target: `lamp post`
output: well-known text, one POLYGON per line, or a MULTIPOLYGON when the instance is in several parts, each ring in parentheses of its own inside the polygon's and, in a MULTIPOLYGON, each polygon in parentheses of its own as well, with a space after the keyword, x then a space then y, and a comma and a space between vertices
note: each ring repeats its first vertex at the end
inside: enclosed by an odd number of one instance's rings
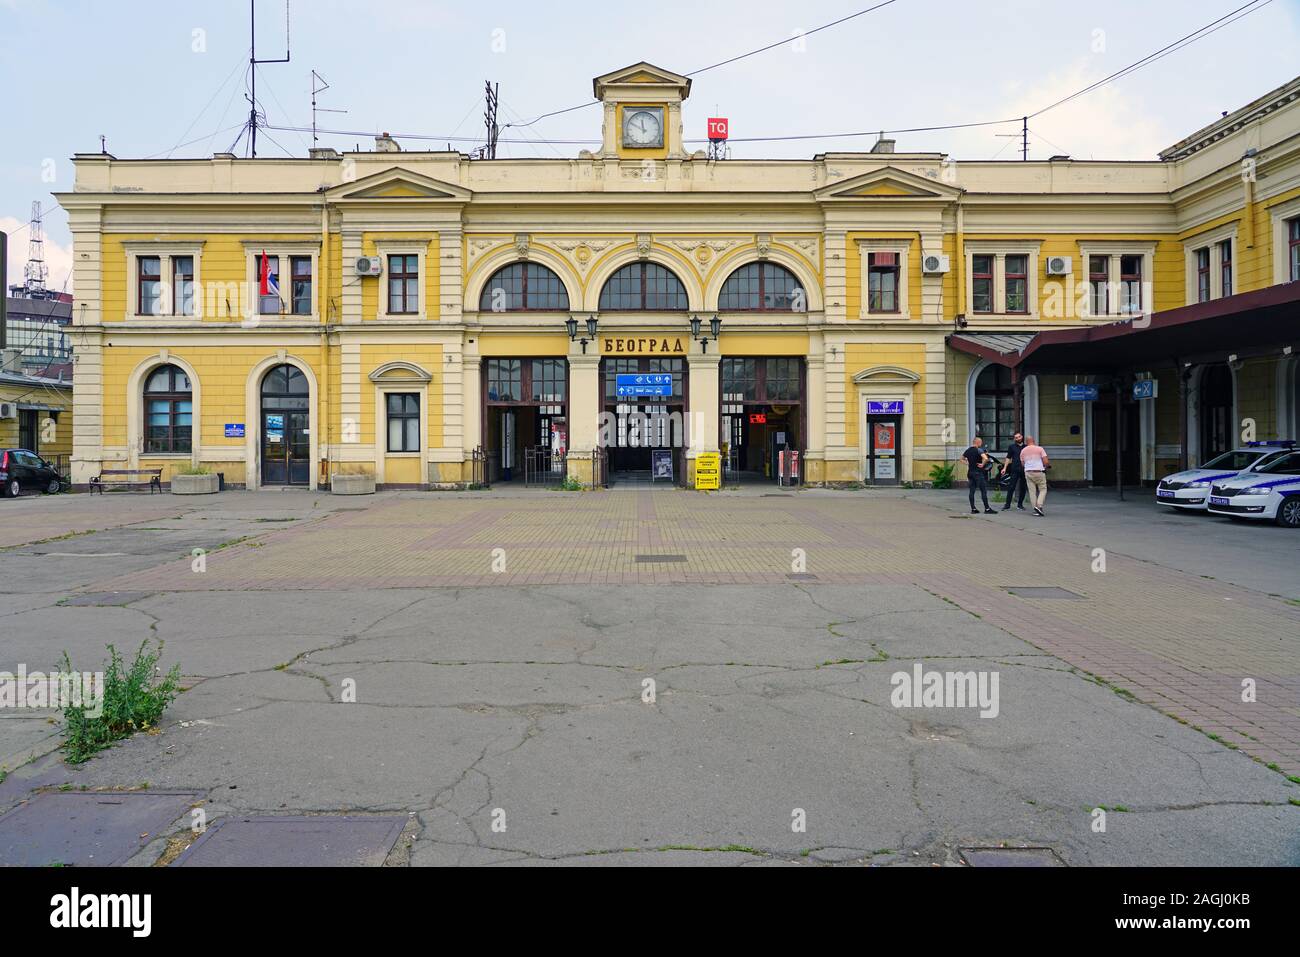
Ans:
POLYGON ((580 339, 578 337, 578 329, 579 323, 576 317, 571 316, 566 322, 566 327, 571 341, 579 341, 582 347, 582 351, 585 356, 588 343, 595 341, 598 323, 597 318, 593 315, 586 318, 586 336, 580 339))
POLYGON ((709 322, 710 335, 701 335, 702 327, 702 320, 697 316, 693 316, 690 321, 691 334, 694 339, 701 343, 703 352, 707 353, 707 348, 709 340, 718 341, 722 320, 715 314, 709 322))

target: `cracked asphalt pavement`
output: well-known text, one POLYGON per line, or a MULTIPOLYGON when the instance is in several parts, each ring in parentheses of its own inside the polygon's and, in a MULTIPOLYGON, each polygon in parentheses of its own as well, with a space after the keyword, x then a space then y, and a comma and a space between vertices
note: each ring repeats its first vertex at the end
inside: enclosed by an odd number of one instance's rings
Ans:
MULTIPOLYGON (((77 668, 97 668, 109 643, 131 652, 147 637, 165 642, 163 668, 179 663, 187 686, 154 733, 136 735, 77 767, 63 763, 50 714, 0 710, 0 812, 48 788, 149 788, 201 792, 208 815, 403 814, 410 822, 389 857, 389 865, 591 864, 604 865, 956 864, 962 847, 1049 846, 1068 865, 1300 865, 1300 787, 1284 775, 1095 677, 943 593, 908 579, 918 554, 895 539, 868 581, 784 580, 737 583, 699 563, 700 581, 610 581, 583 569, 538 582, 388 587, 363 557, 355 580, 336 576, 301 587, 164 586, 202 548, 212 569, 226 553, 271 562, 279 552, 305 555, 337 531, 382 542, 391 532, 382 515, 455 533, 467 547, 489 554, 482 528, 512 529, 525 508, 560 538, 573 532, 558 498, 497 493, 483 499, 398 493, 360 501, 310 493, 229 493, 203 500, 68 496, 4 503, 0 574, 0 670, 52 668, 66 649, 77 668), (986 719, 974 708, 894 707, 891 676, 920 662, 926 670, 999 674, 999 713, 986 719), (1095 808, 1107 808, 1105 832, 1095 830, 1095 808), (791 827, 802 810, 807 830, 791 827)), ((643 492, 566 497, 563 506, 637 510, 620 548, 694 555, 689 533, 710 501, 681 492, 656 492, 650 518, 643 492)), ((833 533, 840 505, 894 515, 908 509, 952 538, 954 551, 985 531, 972 522, 944 523, 948 499, 800 493, 787 507, 812 541, 833 533)), ((130 863, 154 865, 172 837, 187 841, 186 818, 148 840, 130 863)), ((1161 574, 1197 578, 1152 555, 1142 558, 1161 574)), ((752 494, 732 501, 774 507, 752 494)))

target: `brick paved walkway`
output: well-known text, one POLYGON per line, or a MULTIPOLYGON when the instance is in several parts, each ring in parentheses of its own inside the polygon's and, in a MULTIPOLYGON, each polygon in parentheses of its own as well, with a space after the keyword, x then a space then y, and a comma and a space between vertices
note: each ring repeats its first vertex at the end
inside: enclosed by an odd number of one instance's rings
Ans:
POLYGON ((374 500, 362 511, 339 513, 213 553, 201 575, 184 560, 95 584, 95 590, 160 591, 333 589, 570 584, 777 583, 897 583, 921 586, 1111 685, 1292 775, 1300 775, 1300 607, 1261 594, 1110 554, 1104 572, 1094 572, 1093 546, 1071 545, 898 497, 834 495, 703 495, 675 490, 638 490, 588 494, 473 494, 397 497, 374 500), (1004 590, 1015 586, 1056 586, 1081 596, 1080 600, 1025 599, 1004 590), (1255 681, 1257 701, 1242 702, 1244 680, 1255 681), (656 556, 682 556, 684 561, 646 561, 656 556), (806 572, 795 562, 797 549, 806 556, 806 572))

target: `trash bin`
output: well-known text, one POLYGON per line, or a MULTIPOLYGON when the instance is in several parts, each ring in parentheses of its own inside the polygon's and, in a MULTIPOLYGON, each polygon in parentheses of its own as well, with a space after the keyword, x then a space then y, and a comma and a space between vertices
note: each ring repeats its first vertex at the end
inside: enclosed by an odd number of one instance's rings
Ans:
POLYGON ((217 473, 218 481, 218 492, 224 492, 225 488, 225 484, 224 473, 217 473))

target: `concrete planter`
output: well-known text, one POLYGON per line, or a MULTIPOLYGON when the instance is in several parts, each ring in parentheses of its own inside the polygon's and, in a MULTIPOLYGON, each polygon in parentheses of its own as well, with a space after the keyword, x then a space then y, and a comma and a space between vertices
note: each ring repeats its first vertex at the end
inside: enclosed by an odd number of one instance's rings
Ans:
POLYGON ((219 479, 217 473, 192 475, 180 474, 173 475, 171 479, 171 493, 178 495, 193 495, 216 494, 219 489, 219 479))
POLYGON ((332 474, 330 478, 331 493, 337 495, 370 495, 376 493, 376 484, 375 477, 370 474, 332 474))

